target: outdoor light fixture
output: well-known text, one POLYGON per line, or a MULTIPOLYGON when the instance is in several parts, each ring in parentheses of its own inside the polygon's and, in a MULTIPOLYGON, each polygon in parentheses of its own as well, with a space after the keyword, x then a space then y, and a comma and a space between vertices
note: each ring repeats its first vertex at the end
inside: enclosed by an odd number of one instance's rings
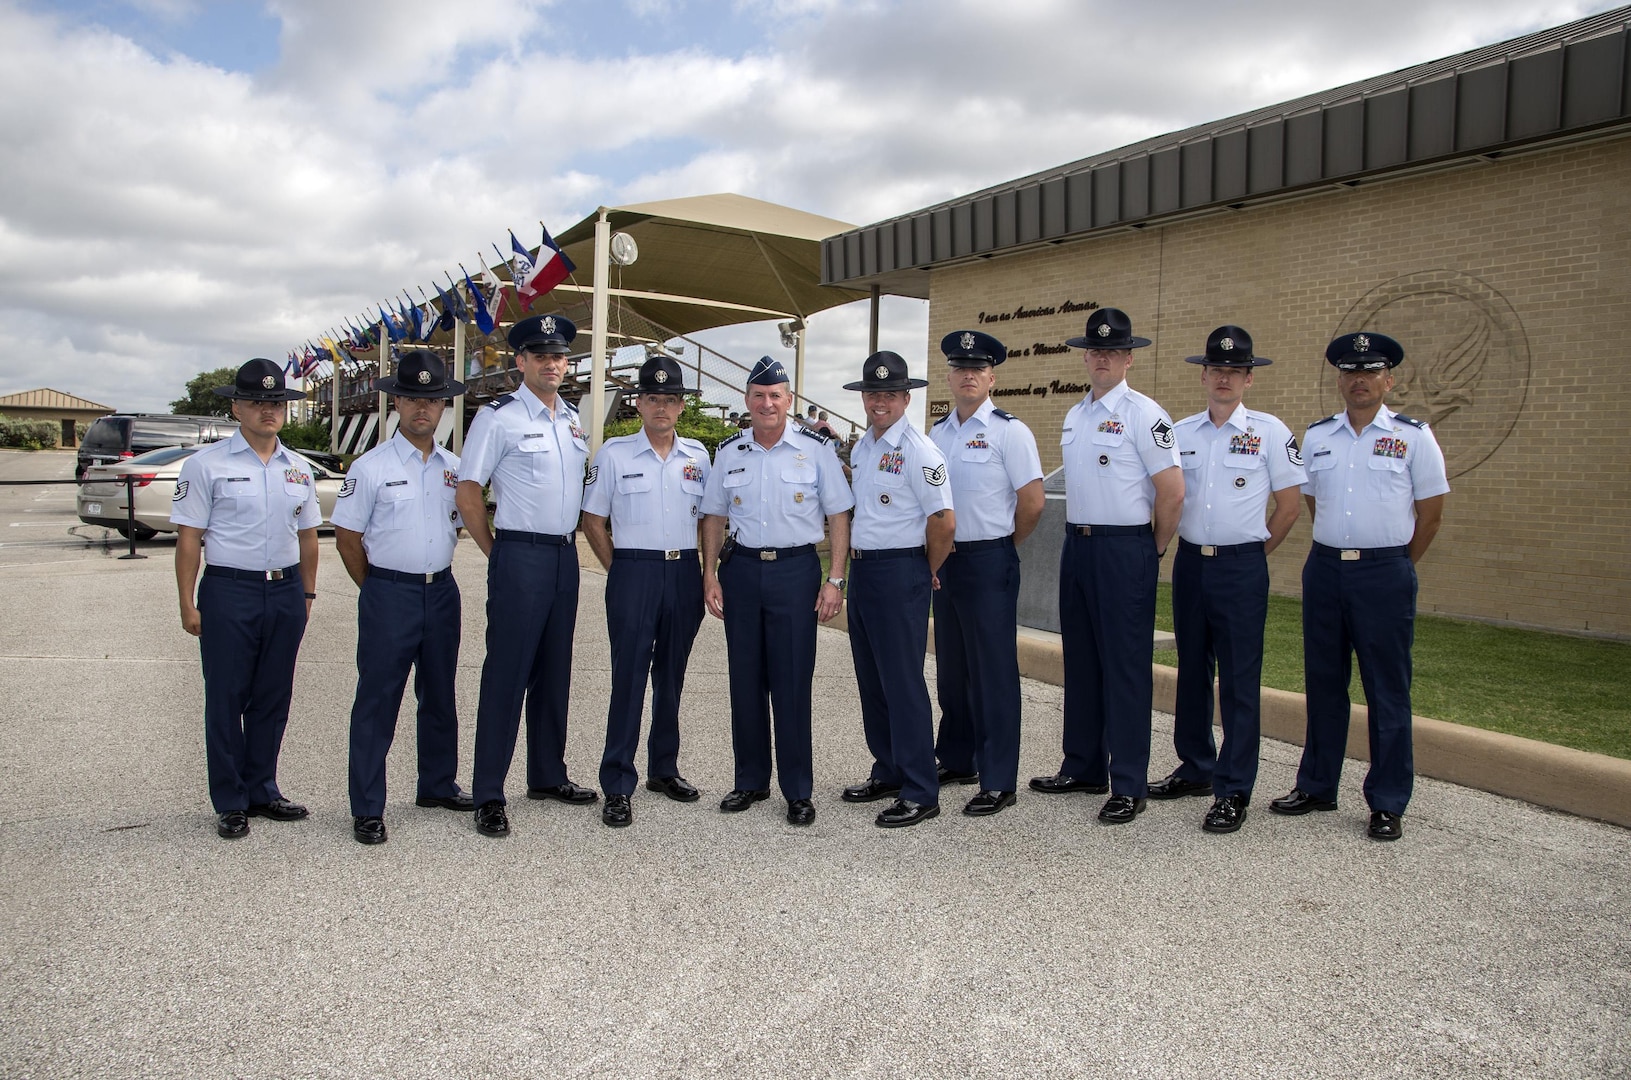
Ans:
POLYGON ((798 341, 798 335, 804 328, 803 320, 794 320, 778 324, 781 343, 784 348, 796 348, 798 341))

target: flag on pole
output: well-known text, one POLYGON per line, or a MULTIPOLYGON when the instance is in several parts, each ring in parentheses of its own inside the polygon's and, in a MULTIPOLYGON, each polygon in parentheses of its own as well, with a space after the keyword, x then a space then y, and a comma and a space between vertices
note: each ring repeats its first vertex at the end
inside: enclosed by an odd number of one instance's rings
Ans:
POLYGON ((381 304, 379 310, 381 326, 388 341, 393 342, 399 337, 398 329, 393 323, 392 317, 381 304))
POLYGON ((448 293, 443 290, 440 285, 433 281, 433 286, 436 290, 442 303, 441 313, 436 322, 437 328, 446 331, 451 331, 454 327, 456 320, 454 313, 454 304, 448 293))
MULTIPOLYGON (((537 259, 525 277, 518 280, 517 294, 524 302, 524 307, 529 309, 534 301, 547 294, 575 271, 575 266, 551 237, 546 227, 542 230, 542 240, 537 259)), ((512 246, 520 251, 520 245, 515 242, 512 232, 512 246)))
POLYGON ((449 282, 449 290, 443 295, 448 304, 455 321, 461 322, 468 321, 470 317, 469 312, 464 302, 461 292, 449 273, 445 272, 449 282))
POLYGON ((480 276, 481 284, 486 287, 488 294, 489 309, 495 322, 501 318, 504 300, 503 295, 503 284, 490 267, 484 266, 480 276))
POLYGON ((405 309, 401 301, 398 301, 398 309, 403 312, 405 320, 411 331, 413 341, 422 341, 425 337, 422 315, 417 305, 413 304, 409 295, 405 309))
POLYGON ((471 278, 468 271, 464 271, 464 279, 470 293, 473 312, 475 321, 478 327, 484 335, 490 335, 493 331, 496 324, 480 289, 471 278))

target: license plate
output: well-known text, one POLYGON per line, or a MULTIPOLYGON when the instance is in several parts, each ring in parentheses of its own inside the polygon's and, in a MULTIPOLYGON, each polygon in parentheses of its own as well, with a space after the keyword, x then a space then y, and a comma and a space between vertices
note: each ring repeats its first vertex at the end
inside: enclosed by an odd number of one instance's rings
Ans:
POLYGON ((100 516, 102 512, 102 504, 99 502, 89 502, 85 504, 86 508, 86 514, 90 516, 100 516))

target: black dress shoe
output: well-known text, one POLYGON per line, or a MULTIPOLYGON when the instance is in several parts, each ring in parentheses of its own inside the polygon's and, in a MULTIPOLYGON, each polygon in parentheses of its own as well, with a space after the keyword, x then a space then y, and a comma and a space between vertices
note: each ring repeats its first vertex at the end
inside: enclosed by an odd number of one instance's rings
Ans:
POLYGON ((279 821, 290 821, 302 819, 308 816, 309 811, 306 807, 280 797, 267 803, 249 805, 246 810, 248 816, 257 816, 279 821))
POLYGON ((977 782, 979 775, 975 772, 961 772, 950 769, 941 764, 937 769, 938 781, 941 785, 952 784, 971 784, 977 782))
POLYGON ((1299 816, 1314 811, 1336 811, 1337 803, 1333 800, 1320 799, 1294 788, 1287 796, 1271 801, 1270 808, 1274 813, 1293 816, 1299 816))
POLYGON ((766 800, 769 795, 769 790, 757 790, 735 789, 722 799, 720 806, 721 812, 734 813, 744 811, 756 802, 766 800))
POLYGON ((874 801, 892 796, 898 796, 901 790, 901 784, 891 784, 874 778, 857 785, 849 786, 844 789, 841 797, 845 802, 858 803, 874 801))
POLYGON ((673 800, 683 802, 693 802, 699 798, 699 791, 682 777, 675 775, 661 778, 648 778, 645 783, 646 789, 663 793, 673 800))
POLYGON ((899 828, 912 826, 922 821, 938 816, 940 809, 937 804, 928 805, 898 798, 891 806, 878 814, 875 820, 876 825, 882 828, 899 828))
POLYGON ((1212 833, 1231 833, 1238 830, 1243 822, 1248 801, 1244 795, 1218 797, 1205 816, 1202 825, 1203 830, 1212 833))
POLYGON ((230 811, 218 814, 217 829, 218 835, 223 838, 236 839, 247 835, 250 831, 246 813, 242 811, 230 811))
POLYGON ((1385 811, 1376 810, 1371 813, 1368 829, 1368 833, 1371 838, 1382 841, 1391 841, 1399 839, 1402 835, 1402 820, 1400 815, 1385 811))
POLYGON ((1040 792, 1051 794, 1074 792, 1083 792, 1093 794, 1106 794, 1109 789, 1108 783, 1091 783, 1062 773, 1054 776, 1033 777, 1029 782, 1030 789, 1040 792))
POLYGON ((355 839, 360 843, 367 845, 374 845, 386 842, 387 834, 383 818, 379 816, 359 816, 354 818, 353 834, 355 839))
POLYGON ((1166 800, 1189 796, 1210 795, 1213 789, 1212 781, 1187 780, 1174 774, 1148 785, 1147 796, 1152 799, 1166 800))
POLYGON ((615 795, 607 795, 601 814, 603 823, 611 827, 626 827, 632 823, 633 815, 629 797, 625 795, 615 795))
POLYGON ((987 816, 995 814, 1016 802, 1015 792, 1009 791, 982 790, 967 803, 962 812, 968 816, 987 816))
POLYGON ((529 787, 527 794, 529 798, 537 800, 552 799, 571 804, 586 804, 596 802, 600 796, 596 791, 582 787, 569 781, 559 785, 535 788, 529 787))
POLYGON ((416 798, 416 806, 430 808, 443 808, 454 811, 470 812, 474 810, 474 802, 472 797, 469 793, 456 789, 454 794, 450 796, 433 796, 421 795, 416 798))
POLYGON ((797 826, 808 826, 814 821, 816 814, 812 801, 808 799, 790 801, 786 814, 787 823, 797 826))
POLYGON ((477 831, 484 835, 496 837, 508 836, 510 830, 505 805, 496 799, 483 803, 474 813, 474 821, 477 831))
POLYGON ((1131 823, 1138 814, 1143 812, 1146 806, 1146 799, 1123 795, 1112 795, 1098 813, 1099 820, 1113 824, 1131 823))

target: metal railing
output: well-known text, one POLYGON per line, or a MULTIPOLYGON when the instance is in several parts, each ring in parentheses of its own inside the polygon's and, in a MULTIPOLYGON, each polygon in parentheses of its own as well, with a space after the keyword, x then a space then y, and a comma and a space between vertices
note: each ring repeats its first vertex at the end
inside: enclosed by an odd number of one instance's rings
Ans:
POLYGON ((110 477, 32 480, 0 480, 0 487, 70 485, 78 487, 88 483, 122 482, 125 489, 126 507, 126 522, 125 532, 128 542, 127 554, 117 557, 122 560, 143 559, 148 557, 136 552, 136 536, 137 528, 134 511, 134 494, 136 474, 126 474, 121 477, 110 477))

